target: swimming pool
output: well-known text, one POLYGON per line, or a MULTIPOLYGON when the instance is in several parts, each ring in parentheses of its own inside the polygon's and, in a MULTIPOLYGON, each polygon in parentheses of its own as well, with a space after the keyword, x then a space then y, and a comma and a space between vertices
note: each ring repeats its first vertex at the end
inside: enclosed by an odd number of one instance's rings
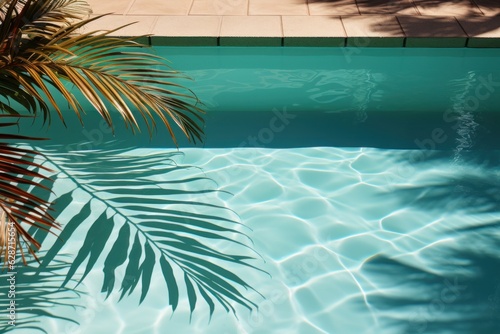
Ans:
MULTIPOLYGON (((188 299, 182 291, 177 311, 172 315, 162 277, 153 276, 145 302, 138 307, 139 291, 118 302, 121 292, 113 292, 106 301, 101 293, 103 264, 94 267, 78 289, 87 294, 70 301, 83 309, 52 305, 50 313, 77 321, 79 326, 51 317, 39 318, 48 333, 467 333, 494 333, 500 330, 500 257, 496 254, 499 243, 500 193, 500 130, 500 68, 496 64, 500 50, 469 49, 283 48, 159 48, 155 51, 170 58, 172 65, 195 79, 190 87, 206 105, 208 111, 206 127, 207 138, 204 147, 181 146, 182 154, 166 155, 174 150, 161 133, 151 140, 145 134, 133 137, 120 127, 114 135, 98 121, 88 117, 86 129, 78 132, 52 128, 55 147, 44 147, 48 156, 76 149, 89 150, 74 161, 106 159, 112 169, 113 158, 92 155, 94 150, 145 158, 163 153, 177 164, 169 177, 195 180, 178 185, 186 199, 214 204, 217 208, 194 208, 195 213, 208 215, 227 207, 227 218, 243 222, 261 258, 251 262, 271 275, 246 268, 228 266, 227 270, 237 270, 265 299, 252 290, 246 291, 261 311, 251 313, 238 308, 239 319, 219 307, 209 322, 209 307, 200 301, 190 324, 188 299), (219 189, 223 192, 197 192, 201 189, 219 189)), ((91 218, 107 211, 81 190, 75 190, 68 210, 77 212, 88 203, 91 218)), ((62 175, 53 191, 60 197, 75 189, 72 178, 62 175)), ((75 233, 63 249, 68 255, 77 253, 86 235, 75 233)), ((89 175, 75 169, 76 179, 85 180, 89 175)), ((51 167, 70 164, 53 158, 51 167)), ((220 242, 225 251, 232 252, 230 246, 220 242)), ((62 213, 61 220, 73 213, 62 213)), ((123 269, 117 276, 127 276, 123 269)))

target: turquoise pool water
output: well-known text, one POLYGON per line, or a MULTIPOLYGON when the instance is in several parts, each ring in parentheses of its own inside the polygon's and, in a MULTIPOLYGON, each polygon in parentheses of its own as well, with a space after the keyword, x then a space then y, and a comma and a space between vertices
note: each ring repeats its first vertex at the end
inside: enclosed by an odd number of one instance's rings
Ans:
MULTIPOLYGON (((188 298, 182 289, 178 308, 174 314, 168 304, 165 283, 158 270, 153 276, 146 300, 139 306, 140 290, 121 300, 118 289, 107 300, 101 291, 104 261, 100 259, 77 289, 83 293, 68 302, 83 308, 51 305, 49 313, 75 320, 78 325, 50 316, 38 317, 47 333, 299 333, 495 333, 500 331, 500 168, 500 68, 497 63, 500 50, 435 49, 167 48, 156 51, 169 57, 174 66, 196 79, 191 88, 208 107, 205 147, 181 147, 182 154, 168 155, 174 151, 162 132, 150 141, 145 134, 132 138, 120 127, 114 136, 96 120, 90 119, 82 132, 52 130, 55 146, 42 148, 50 158, 49 167, 72 172, 60 176, 54 189, 56 197, 71 193, 72 203, 60 217, 63 223, 80 211, 82 206, 91 205, 84 224, 62 248, 71 263, 81 247, 90 221, 109 210, 74 182, 84 183, 90 175, 67 162, 97 161, 102 151, 107 152, 105 167, 119 172, 120 155, 145 159, 162 153, 180 166, 195 166, 153 176, 156 182, 195 178, 169 187, 186 192, 176 197, 218 207, 191 207, 195 213, 209 215, 228 207, 224 216, 238 221, 252 230, 241 227, 253 240, 253 248, 262 256, 251 262, 271 275, 229 264, 226 268, 245 278, 265 299, 252 290, 245 292, 260 308, 252 313, 237 307, 238 319, 218 306, 209 322, 209 307, 200 300, 190 323, 188 298), (69 152, 77 148, 88 150, 78 157, 69 152), (218 189, 223 191, 203 193, 202 189, 218 189)), ((216 244, 226 252, 236 251, 237 247, 218 240, 216 244)), ((105 187, 99 189, 104 199, 112 197, 105 187)), ((117 278, 126 276, 125 270, 118 270, 117 278)), ((118 235, 120 221, 111 234, 118 235)), ((148 195, 137 188, 137 197, 148 195)))

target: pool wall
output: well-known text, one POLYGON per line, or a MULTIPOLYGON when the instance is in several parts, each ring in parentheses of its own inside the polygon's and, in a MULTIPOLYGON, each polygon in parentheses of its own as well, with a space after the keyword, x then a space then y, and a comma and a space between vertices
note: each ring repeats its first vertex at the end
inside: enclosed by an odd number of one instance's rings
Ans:
MULTIPOLYGON (((172 67, 185 73, 194 80, 181 82, 195 93, 204 105, 206 140, 203 147, 242 147, 246 146, 277 147, 332 146, 347 147, 420 148, 415 141, 424 132, 431 138, 435 129, 442 129, 448 137, 456 133, 458 120, 470 114, 479 125, 477 146, 487 148, 496 147, 499 141, 500 70, 497 65, 500 49, 478 49, 464 48, 446 49, 424 48, 320 48, 172 47, 156 47, 150 51, 169 59, 172 67)), ((73 131, 81 126, 68 108, 67 130, 56 118, 47 133, 46 125, 37 124, 34 129, 58 142, 74 142, 90 141, 96 143, 115 139, 126 140, 132 145, 159 147, 173 147, 166 131, 159 127, 157 134, 150 139, 146 133, 131 137, 120 121, 116 122, 115 136, 87 106, 88 112, 84 118, 85 128, 80 131, 73 131)), ((180 148, 192 145, 181 141, 180 148)), ((446 149, 444 144, 435 147, 446 149)))

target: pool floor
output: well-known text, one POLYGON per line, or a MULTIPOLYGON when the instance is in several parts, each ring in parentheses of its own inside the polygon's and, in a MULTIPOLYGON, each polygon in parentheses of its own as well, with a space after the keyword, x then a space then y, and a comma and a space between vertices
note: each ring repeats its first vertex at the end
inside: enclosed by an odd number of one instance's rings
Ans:
MULTIPOLYGON (((49 333, 162 333, 174 331, 180 333, 443 333, 494 333, 500 329, 500 260, 496 252, 500 237, 497 226, 500 219, 498 169, 492 168, 500 159, 500 151, 435 151, 359 148, 312 147, 289 149, 243 148, 225 149, 187 149, 175 159, 179 166, 198 166, 183 172, 186 177, 205 176, 209 178, 192 186, 196 190, 215 187, 226 192, 203 195, 193 194, 193 200, 220 204, 232 209, 251 231, 247 232, 254 241, 253 247, 262 257, 251 263, 267 271, 271 276, 246 268, 228 265, 228 269, 246 278, 266 299, 251 291, 246 292, 260 308, 252 313, 238 307, 238 320, 219 306, 210 321, 208 306, 200 300, 190 324, 187 297, 183 292, 175 315, 166 302, 166 286, 161 274, 154 275, 148 295, 142 305, 138 307, 139 291, 118 302, 120 291, 114 291, 106 301, 100 291, 102 283, 102 261, 97 264, 78 289, 89 293, 75 300, 83 309, 55 307, 50 312, 77 321, 78 325, 48 317, 40 320, 49 333)), ((84 239, 84 233, 74 236, 60 253, 76 253, 84 239)), ((138 157, 162 151, 157 149, 137 149, 126 152, 138 157)), ((56 189, 72 189, 71 180, 60 179, 56 189)), ((225 252, 231 252, 232 247, 221 244, 225 252)), ((210 215, 211 208, 199 211, 210 215)))

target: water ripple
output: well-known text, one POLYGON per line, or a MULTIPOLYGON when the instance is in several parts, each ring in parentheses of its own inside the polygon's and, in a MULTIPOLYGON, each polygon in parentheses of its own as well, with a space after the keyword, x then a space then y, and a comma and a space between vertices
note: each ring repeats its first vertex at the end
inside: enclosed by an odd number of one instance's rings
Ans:
MULTIPOLYGON (((243 309, 239 319, 218 311, 210 322, 207 317, 206 306, 201 303, 190 325, 187 303, 172 316, 171 309, 164 304, 166 289, 159 280, 153 282, 151 298, 139 309, 129 299, 115 305, 101 305, 101 315, 119 319, 118 331, 125 333, 142 333, 133 323, 139 318, 144 332, 209 333, 299 333, 411 333, 422 327, 414 327, 425 323, 429 333, 447 332, 440 322, 457 321, 460 325, 450 325, 458 333, 466 333, 467 325, 456 318, 469 304, 488 314, 498 309, 493 306, 486 312, 483 304, 489 299, 495 303, 494 277, 498 277, 498 269, 489 266, 500 263, 493 249, 499 249, 500 235, 496 229, 500 216, 496 195, 500 189, 488 165, 464 164, 459 168, 452 159, 430 159, 402 172, 401 166, 407 166, 411 152, 401 150, 351 149, 318 147, 297 149, 187 149, 177 162, 200 166, 203 174, 212 179, 210 187, 217 187, 230 193, 220 193, 219 200, 236 212, 243 223, 250 228, 256 249, 266 260, 265 269, 271 273, 272 279, 249 273, 247 280, 268 298, 259 304, 259 311, 247 314, 243 309), (458 291, 453 302, 440 296, 450 292, 450 283, 458 291), (436 300, 441 302, 441 311, 431 310, 436 300), (471 201, 470 194, 477 194, 481 201, 471 201), (482 293, 481 286, 490 291, 482 293)), ((84 322, 83 332, 98 332, 96 323, 84 322)), ((489 333, 484 328, 496 328, 495 323, 478 325, 476 333, 489 333)), ((468 312, 467 316, 485 320, 484 315, 468 312)), ((494 159, 500 158, 500 152, 489 152, 494 159)))

